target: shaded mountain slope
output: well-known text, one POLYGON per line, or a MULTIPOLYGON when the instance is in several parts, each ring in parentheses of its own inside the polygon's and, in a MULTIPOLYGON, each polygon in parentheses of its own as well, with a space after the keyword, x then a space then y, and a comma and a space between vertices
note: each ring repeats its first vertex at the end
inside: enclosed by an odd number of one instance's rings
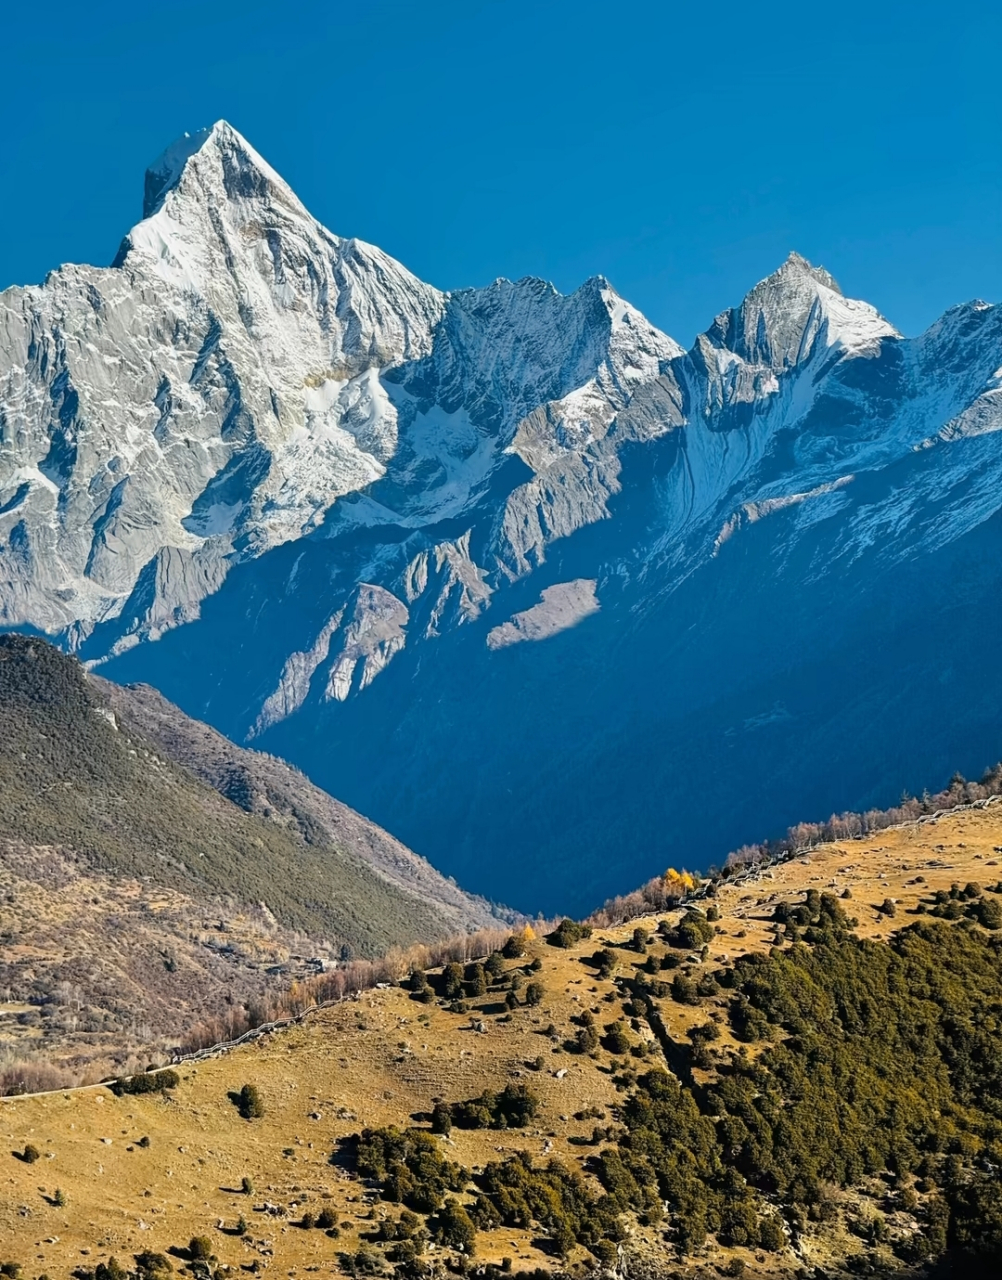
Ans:
POLYGON ((240 1020, 243 1011, 293 980, 348 957, 381 955, 389 948, 459 934, 495 921, 488 904, 465 895, 380 829, 325 795, 279 760, 234 747, 209 728, 191 721, 150 689, 116 689, 40 639, 0 636, 0 925, 4 945, 0 976, 7 1006, 0 1021, 0 1053, 62 1059, 120 1055, 141 1044, 177 1043, 202 1019, 240 1020))

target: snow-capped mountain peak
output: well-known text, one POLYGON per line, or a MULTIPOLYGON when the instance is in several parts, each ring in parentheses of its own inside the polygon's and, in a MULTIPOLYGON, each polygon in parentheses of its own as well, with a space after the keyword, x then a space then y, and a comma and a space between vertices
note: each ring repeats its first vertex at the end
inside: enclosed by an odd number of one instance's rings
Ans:
POLYGON ((223 119, 209 127, 183 136, 166 149, 149 167, 146 173, 143 218, 152 217, 162 205, 169 192, 183 186, 187 174, 188 184, 194 184, 208 169, 221 168, 226 192, 229 198, 245 198, 268 187, 292 204, 299 205, 298 199, 280 176, 236 129, 223 119))
POLYGON ((707 335, 711 342, 735 353, 748 364, 768 367, 777 373, 801 366, 820 352, 834 349, 861 354, 871 351, 884 338, 901 336, 870 304, 846 298, 833 277, 823 268, 813 266, 798 253, 791 253, 779 269, 752 288, 739 308, 729 310, 718 316, 707 335))
POLYGON ((627 817, 659 812, 644 845, 662 851, 676 812, 664 797, 678 794, 664 743, 736 744, 741 725, 781 722, 753 704, 704 725, 684 710, 741 684, 750 700, 768 685, 772 649, 790 629, 790 652, 812 654, 828 640, 829 607, 886 590, 901 568, 997 525, 1002 506, 1002 307, 956 307, 919 339, 904 339, 871 305, 844 297, 831 274, 794 253, 684 352, 597 275, 567 295, 532 277, 447 293, 422 282, 376 247, 331 233, 238 133, 224 122, 175 144, 149 170, 145 211, 110 269, 63 266, 38 287, 0 292, 0 625, 37 628, 128 679, 151 680, 231 734, 260 733, 330 784, 369 810, 451 868, 455 845, 442 837, 442 813, 489 801, 500 867, 537 831, 572 863, 590 840, 606 848, 621 807, 592 825, 597 780, 630 759, 638 716, 653 716, 638 777, 655 770, 627 817))

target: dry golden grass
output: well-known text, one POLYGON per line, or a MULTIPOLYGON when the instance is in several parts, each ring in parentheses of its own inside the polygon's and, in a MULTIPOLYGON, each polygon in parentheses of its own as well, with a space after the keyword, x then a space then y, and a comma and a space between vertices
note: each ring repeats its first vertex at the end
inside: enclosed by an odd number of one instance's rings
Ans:
MULTIPOLYGON (((28 1275, 62 1280, 77 1266, 185 1244, 194 1234, 210 1235, 221 1263, 236 1267, 254 1262, 287 1275, 303 1269, 337 1273, 337 1252, 354 1249, 375 1217, 391 1212, 332 1158, 340 1140, 366 1126, 409 1123, 409 1117, 430 1111, 433 1098, 463 1099, 514 1079, 529 1084, 543 1104, 531 1129, 503 1132, 452 1130, 448 1155, 473 1169, 518 1148, 580 1164, 591 1149, 568 1141, 591 1133, 595 1119, 576 1121, 573 1114, 594 1106, 610 1120, 619 1099, 604 1049, 592 1058, 563 1050, 575 1013, 592 1008, 600 1025, 622 1016, 621 992, 582 961, 604 942, 625 943, 637 923, 654 928, 657 917, 595 932, 592 939, 566 951, 533 942, 528 955, 542 958, 546 997, 541 1007, 517 1009, 510 1021, 500 1021, 503 1005, 467 1017, 415 1001, 399 987, 373 991, 252 1044, 181 1069, 182 1081, 171 1096, 115 1097, 103 1087, 0 1102, 0 1259, 20 1260, 28 1275), (246 1083, 258 1086, 268 1112, 261 1120, 243 1121, 226 1095, 246 1083), (305 1210, 318 1211, 326 1205, 346 1227, 337 1241, 294 1225, 305 1210), (13 1157, 29 1142, 43 1154, 33 1165, 13 1157), (226 1233, 242 1214, 249 1224, 246 1238, 226 1233), (243 1177, 253 1179, 254 1195, 239 1193, 243 1177), (57 1187, 66 1194, 65 1208, 52 1203, 57 1187), (544 1033, 551 1021, 560 1033, 557 1043, 544 1033), (541 1054, 543 1070, 528 1067, 541 1054)), ((882 936, 907 922, 902 913, 938 887, 999 880, 1002 806, 881 833, 874 839, 833 845, 719 888, 720 928, 709 948, 708 966, 772 942, 770 915, 775 902, 813 888, 853 893, 847 906, 865 936, 882 936), (888 896, 900 904, 893 922, 873 909, 888 896)), ((556 1265, 524 1232, 503 1229, 478 1236, 478 1257, 488 1261, 510 1257, 518 1267, 556 1265)), ((665 1000, 661 1010, 672 1039, 683 1042, 688 1028, 714 1014, 714 1000, 692 1008, 665 1000)), ((801 1264, 793 1255, 766 1256, 736 1249, 754 1275, 792 1275, 801 1264)), ((726 1261, 727 1252, 710 1250, 697 1264, 706 1267, 726 1261)), ((640 958, 626 948, 619 952, 622 973, 640 958)), ((646 1023, 631 1038, 654 1042, 646 1023)))

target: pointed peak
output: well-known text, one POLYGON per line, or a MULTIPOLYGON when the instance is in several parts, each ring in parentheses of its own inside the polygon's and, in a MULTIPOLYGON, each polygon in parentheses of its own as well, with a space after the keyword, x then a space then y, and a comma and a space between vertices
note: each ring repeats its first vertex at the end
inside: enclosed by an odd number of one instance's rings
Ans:
POLYGON ((815 266, 798 253, 792 252, 779 268, 751 289, 739 307, 718 315, 706 336, 711 345, 727 348, 748 362, 781 371, 803 364, 820 346, 859 352, 872 349, 883 337, 900 336, 870 304, 845 298, 833 276, 825 268, 815 266))
POLYGON ((148 219, 157 212, 170 192, 180 186, 191 163, 204 159, 221 165, 226 183, 227 195, 265 195, 269 188, 277 187, 287 191, 284 181, 236 129, 223 119, 191 134, 186 133, 167 148, 146 171, 143 216, 148 219))
POLYGON ((787 286, 802 287, 810 281, 841 296, 842 292, 836 280, 825 268, 813 265, 810 261, 795 251, 791 251, 780 267, 769 276, 764 279, 750 291, 749 298, 764 287, 787 286))

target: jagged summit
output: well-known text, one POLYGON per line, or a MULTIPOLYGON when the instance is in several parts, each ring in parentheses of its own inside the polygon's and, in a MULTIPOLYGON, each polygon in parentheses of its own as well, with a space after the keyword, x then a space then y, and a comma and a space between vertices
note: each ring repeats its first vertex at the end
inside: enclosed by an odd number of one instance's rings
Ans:
POLYGON ((805 275, 809 276, 822 286, 841 295, 842 291, 832 275, 823 266, 815 266, 807 259, 796 251, 791 251, 784 262, 767 280, 771 281, 789 279, 805 275))
POLYGON ((901 336, 870 304, 845 297, 834 278, 823 267, 816 267, 794 251, 777 270, 754 286, 739 307, 719 314, 706 336, 712 344, 726 348, 752 365, 763 365, 779 373, 805 363, 817 352, 834 347, 859 353, 885 338, 901 336))

